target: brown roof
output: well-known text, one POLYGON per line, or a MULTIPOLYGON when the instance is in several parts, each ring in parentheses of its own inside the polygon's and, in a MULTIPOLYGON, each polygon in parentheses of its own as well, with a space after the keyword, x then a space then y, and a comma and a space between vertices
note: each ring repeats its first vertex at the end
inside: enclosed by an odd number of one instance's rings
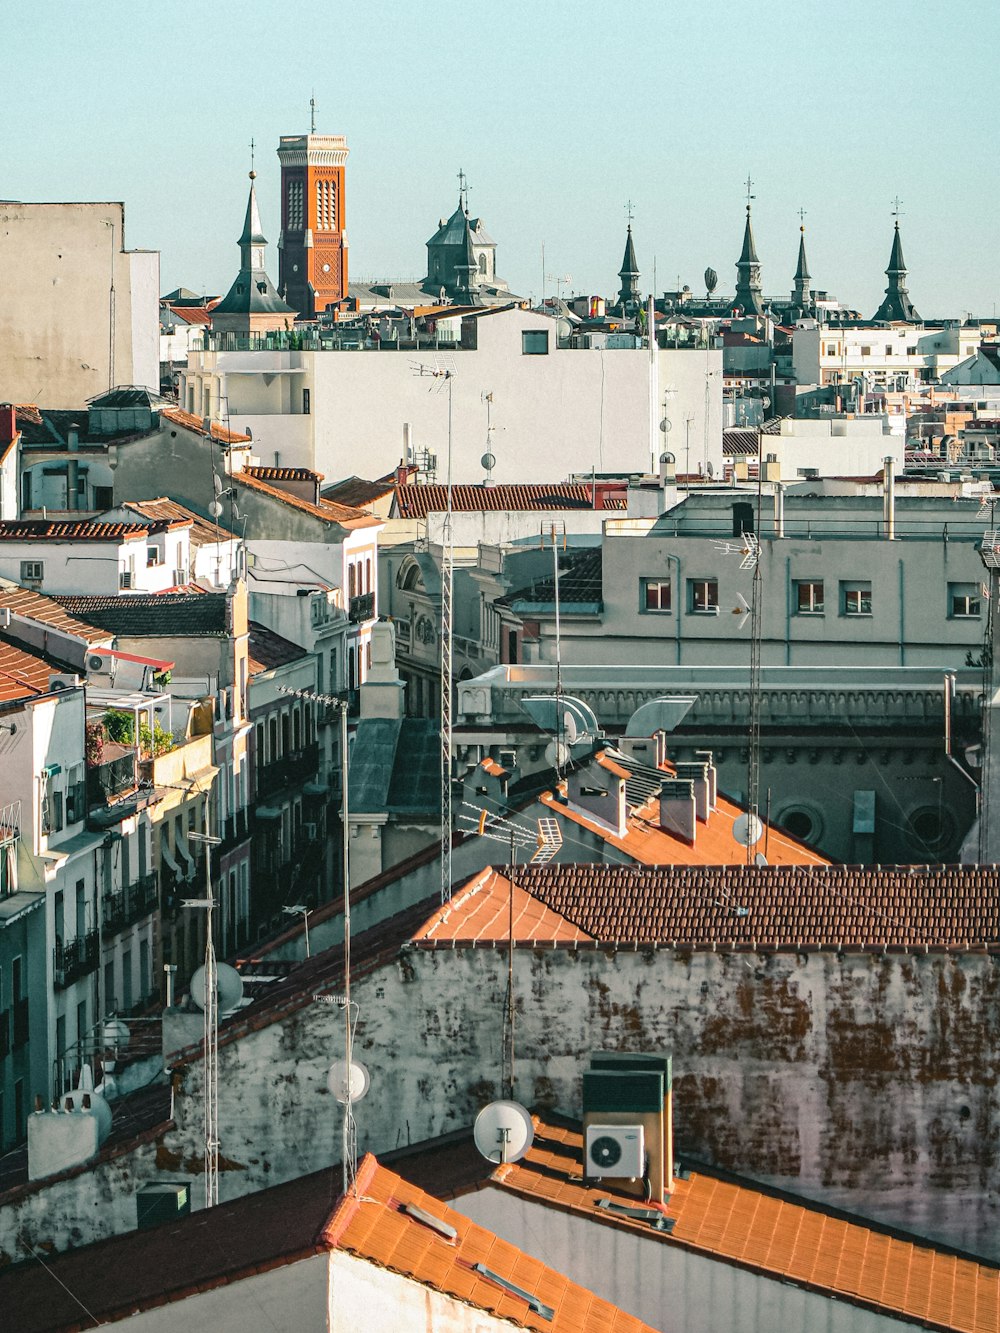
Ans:
POLYGON ((356 1195, 343 1196, 323 1235, 326 1244, 358 1256, 522 1327, 559 1333, 641 1333, 651 1327, 566 1278, 517 1247, 500 1238, 382 1166, 369 1153, 359 1166, 356 1195), (524 1291, 548 1309, 543 1316, 522 1296, 514 1294, 476 1269, 477 1264, 524 1291), (451 1240, 404 1210, 413 1206, 456 1232, 451 1240))
MULTIPOLYGON (((603 943, 631 943, 698 949, 941 949, 1000 948, 1000 870, 996 867, 936 866, 893 867, 823 866, 726 866, 624 867, 602 864, 553 864, 518 867, 515 878, 518 888, 538 900, 548 914, 523 918, 525 934, 514 937, 524 943, 563 942, 568 924, 603 943)), ((507 938, 508 881, 502 866, 488 882, 468 881, 483 896, 456 894, 449 914, 433 934, 421 933, 416 939, 424 948, 475 937, 474 926, 493 908, 499 929, 493 941, 507 938)))
POLYGON ((0 636, 0 703, 41 696, 49 692, 51 667, 44 659, 26 651, 0 636))
MULTIPOLYGON (((947 1253, 922 1242, 885 1232, 860 1219, 854 1220, 744 1183, 718 1179, 700 1170, 673 1182, 665 1216, 675 1222, 670 1233, 655 1231, 646 1223, 597 1208, 601 1200, 615 1199, 617 1193, 603 1182, 589 1186, 581 1177, 582 1147, 580 1131, 536 1118, 533 1145, 521 1162, 497 1167, 490 1180, 499 1188, 548 1207, 581 1215, 595 1224, 638 1233, 649 1243, 681 1248, 735 1264, 779 1281, 793 1282, 836 1299, 920 1323, 921 1327, 977 1333, 1000 1328, 1000 1270, 985 1263, 947 1253)), ((628 1206, 635 1206, 635 1195, 617 1195, 628 1206)))
POLYGON ((262 480, 269 481, 311 481, 318 482, 324 480, 324 474, 318 473, 306 468, 294 467, 255 466, 247 467, 244 471, 262 480))
POLYGON ((352 477, 325 488, 322 494, 325 499, 351 507, 363 508, 377 500, 393 493, 396 488, 395 473, 378 481, 368 481, 358 477, 352 477))
POLYGON ((240 484, 329 523, 335 523, 342 527, 349 529, 368 527, 380 524, 379 520, 359 510, 324 500, 317 504, 302 499, 255 476, 251 469, 232 474, 232 479, 240 484))
POLYGON ((145 525, 135 524, 93 522, 86 520, 9 520, 0 522, 0 540, 31 540, 117 542, 144 539, 148 536, 149 529, 145 525))
POLYGON ((249 624, 249 673, 253 676, 307 657, 307 651, 303 648, 266 627, 251 620, 249 624))
POLYGON ((465 944, 508 939, 512 920, 515 940, 521 942, 571 943, 593 939, 585 931, 551 910, 516 884, 511 892, 510 879, 488 867, 469 880, 446 904, 435 911, 412 937, 414 942, 422 944, 441 942, 465 944))
MULTIPOLYGON (((589 485, 573 483, 553 484, 493 485, 489 486, 457 485, 452 487, 452 510, 464 512, 501 511, 548 511, 568 508, 589 509, 594 506, 589 485)), ((430 485, 401 485, 396 487, 395 512, 400 518, 425 518, 430 513, 445 512, 447 508, 447 486, 434 484, 430 485)))
POLYGON ((201 516, 178 502, 167 497, 160 497, 152 500, 132 500, 124 502, 121 507, 135 512, 150 520, 152 526, 157 527, 165 523, 178 527, 189 523, 191 528, 190 539, 193 546, 233 540, 233 534, 221 524, 218 528, 214 522, 201 516))
POLYGON ((44 623, 67 634, 77 636, 90 645, 111 644, 114 635, 68 613, 55 599, 0 579, 0 609, 9 609, 12 613, 44 623))
POLYGON ((205 306, 198 306, 182 307, 169 305, 170 313, 180 321, 189 324, 202 324, 207 325, 211 323, 211 309, 205 306))
POLYGON ((207 432, 203 424, 203 419, 178 407, 160 408, 160 418, 166 418, 191 431, 225 444, 242 444, 250 441, 250 436, 225 427, 220 423, 212 421, 207 432))

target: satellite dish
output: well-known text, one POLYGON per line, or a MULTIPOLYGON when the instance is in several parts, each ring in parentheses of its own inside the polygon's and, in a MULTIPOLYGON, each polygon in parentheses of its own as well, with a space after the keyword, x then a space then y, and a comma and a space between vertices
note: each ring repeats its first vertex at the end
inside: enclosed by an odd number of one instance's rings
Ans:
POLYGON ((223 507, 219 500, 215 499, 209 504, 209 511, 213 517, 219 517, 223 511, 223 507))
POLYGON ((669 418, 664 417, 660 422, 659 428, 664 434, 668 433, 672 428, 672 423, 669 418))
POLYGON ((126 1024, 119 1019, 109 1019, 104 1022, 102 1030, 102 1039, 105 1047, 117 1048, 127 1047, 130 1039, 130 1030, 126 1024))
POLYGON ((546 746, 544 756, 547 764, 551 767, 563 767, 568 761, 570 757, 569 747, 562 741, 551 740, 546 746))
POLYGON ((223 489, 221 480, 218 475, 213 472, 213 485, 216 496, 220 495, 223 489))
POLYGON ((566 745, 571 746, 577 742, 579 735, 577 721, 573 713, 567 710, 563 714, 563 720, 562 737, 566 745))
POLYGON ((736 842, 745 847, 752 846, 759 842, 763 834, 763 824, 757 815, 745 813, 737 817, 733 826, 733 835, 736 842))
POLYGON ((768 865, 766 857, 762 852, 755 853, 754 864, 759 867, 763 867, 768 865))
POLYGON ((350 1078, 347 1077, 347 1065, 345 1060, 337 1060, 330 1066, 327 1079, 327 1087, 339 1104, 346 1104, 349 1096, 352 1103, 362 1100, 370 1088, 370 1075, 365 1065, 358 1061, 352 1061, 350 1068, 350 1078))
MULTIPOLYGON (((224 1014, 232 1011, 238 1006, 243 997, 243 981, 237 970, 225 963, 218 963, 217 968, 217 1001, 219 1014, 224 1014)), ((205 970, 203 964, 193 974, 190 985, 191 998, 198 1007, 204 1010, 206 1006, 206 989, 205 970)))
POLYGON ((707 475, 711 480, 714 476, 714 466, 710 460, 706 465, 706 471, 707 475))
POLYGON ((513 1101, 500 1100, 489 1104, 477 1115, 474 1128, 474 1140, 476 1148, 485 1159, 496 1164, 520 1161, 529 1150, 533 1141, 534 1129, 530 1113, 520 1104, 513 1101))
POLYGON ((485 452, 481 458, 481 466, 488 471, 492 470, 496 465, 496 457, 490 452, 485 452))
POLYGON ((713 268, 709 267, 705 269, 704 278, 707 293, 710 297, 718 285, 718 274, 713 268))

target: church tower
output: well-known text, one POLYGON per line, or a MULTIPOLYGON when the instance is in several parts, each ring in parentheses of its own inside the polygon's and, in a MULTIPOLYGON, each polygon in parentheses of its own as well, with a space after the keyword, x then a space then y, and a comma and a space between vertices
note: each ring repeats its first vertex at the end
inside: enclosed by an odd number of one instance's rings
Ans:
POLYGON ((803 311, 809 309, 812 304, 812 297, 810 287, 810 280, 811 276, 808 270, 804 242, 804 224, 800 228, 800 241, 798 261, 794 279, 794 285, 792 295, 792 305, 803 311))
POLYGON ((301 318, 311 318, 346 296, 348 283, 348 241, 346 229, 345 190, 346 164, 349 152, 345 136, 311 134, 281 137, 277 152, 281 168, 281 233, 279 241, 279 289, 301 318))
POLYGON ((764 312, 761 283, 761 270, 755 247, 751 222, 751 207, 749 201, 746 206, 746 219, 743 246, 740 258, 737 262, 737 282, 733 305, 734 312, 738 307, 744 316, 762 316, 764 312))
POLYGON ((226 296, 211 310, 212 330, 250 335, 289 328, 296 312, 281 299, 265 270, 266 239, 263 234, 254 186, 255 172, 251 170, 249 195, 243 231, 238 242, 241 256, 240 271, 226 296))
POLYGON ((639 289, 639 281, 640 273, 638 269, 630 222, 627 228, 627 236, 622 265, 618 275, 620 279, 619 304, 624 313, 634 313, 642 304, 639 289))
POLYGON ((907 272, 903 256, 897 216, 895 224, 894 235, 889 265, 885 271, 889 281, 882 303, 873 317, 873 321, 920 323, 920 318, 909 297, 906 280, 907 272))

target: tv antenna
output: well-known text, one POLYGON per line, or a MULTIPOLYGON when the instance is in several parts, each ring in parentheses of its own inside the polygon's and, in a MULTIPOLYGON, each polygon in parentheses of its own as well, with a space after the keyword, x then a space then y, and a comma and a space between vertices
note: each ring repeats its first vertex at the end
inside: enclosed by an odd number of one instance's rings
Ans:
MULTIPOLYGON (((218 1026, 220 990, 213 935, 213 914, 216 903, 213 894, 211 863, 211 847, 221 845, 222 839, 209 833, 209 794, 206 790, 204 797, 204 833, 189 832, 188 838, 205 845, 205 898, 182 900, 181 907, 204 910, 206 914, 206 943, 201 988, 192 983, 191 992, 194 1002, 204 1009, 204 1060, 205 1064, 203 1117, 205 1208, 218 1205, 219 1139, 218 1116, 218 1026)), ((238 989, 242 996, 242 981, 238 989)))
POLYGON ((483 391, 482 400, 486 406, 487 424, 486 447, 480 461, 486 473, 483 484, 490 484, 492 480, 492 470, 496 465, 496 458, 493 452, 493 436, 494 428, 492 424, 492 407, 494 399, 492 391, 487 392, 483 391))
MULTIPOLYGON (((440 701, 441 710, 440 743, 441 824, 440 841, 440 898, 442 903, 450 901, 452 884, 452 726, 453 594, 454 575, 452 449, 453 439, 453 391, 454 371, 417 363, 414 370, 422 377, 428 376, 444 382, 448 391, 447 435, 446 506, 442 531, 440 701)), ((459 172, 460 178, 464 180, 464 172, 459 172)))
POLYGON ((565 552, 567 545, 567 535, 565 519, 542 524, 540 532, 542 550, 547 540, 551 542, 553 557, 553 567, 556 655, 556 671, 555 694, 556 707, 555 766, 557 780, 561 781, 564 756, 566 749, 563 736, 564 722, 562 703, 563 696, 561 652, 560 579, 559 556, 560 547, 565 552))
POLYGON ((316 122, 315 118, 316 108, 316 102, 314 92, 310 99, 310 134, 315 134, 316 130, 316 122))

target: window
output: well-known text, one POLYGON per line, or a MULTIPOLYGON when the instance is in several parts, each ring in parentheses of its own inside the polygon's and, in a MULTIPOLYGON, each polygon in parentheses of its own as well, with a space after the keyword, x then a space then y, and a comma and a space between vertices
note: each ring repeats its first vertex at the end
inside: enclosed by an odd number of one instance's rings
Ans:
POLYGON ((642 579, 642 600, 641 609, 646 612, 670 613, 672 609, 671 592, 671 582, 667 580, 642 579))
POLYGON ((303 414, 308 415, 311 413, 311 394, 309 388, 303 388, 302 393, 302 410, 303 414))
POLYGON ((871 585, 870 581, 841 582, 841 592, 842 614, 846 616, 871 616, 872 612, 871 585))
POLYGON ((524 330, 522 334, 522 355, 547 355, 549 350, 549 336, 547 330, 524 330))
POLYGON ((800 615, 824 615, 824 584, 822 580, 798 580, 794 582, 795 614, 800 615))
POLYGON ((980 585, 972 583, 948 583, 948 594, 949 618, 979 618, 981 613, 981 590, 980 585))
POLYGON ((863 356, 870 356, 872 351, 871 346, 867 345, 862 345, 860 348, 860 354, 863 356))
POLYGON ((42 561, 21 561, 20 568, 22 581, 29 581, 42 582, 44 566, 42 561))
POLYGON ((913 356, 917 354, 918 349, 916 345, 908 345, 906 349, 907 356, 913 356))
POLYGON ((885 352, 886 356, 891 356, 893 353, 893 345, 887 344, 885 347, 885 352))
POLYGON ((147 557, 146 561, 147 567, 152 567, 160 564, 160 554, 157 546, 147 546, 147 557))
POLYGON ((688 581, 689 599, 689 610, 693 613, 712 614, 718 612, 718 584, 716 579, 694 579, 688 581))
POLYGON ((737 538, 745 533, 753 534, 755 530, 754 525, 754 506, 750 503, 740 502, 732 504, 732 535, 737 538))

